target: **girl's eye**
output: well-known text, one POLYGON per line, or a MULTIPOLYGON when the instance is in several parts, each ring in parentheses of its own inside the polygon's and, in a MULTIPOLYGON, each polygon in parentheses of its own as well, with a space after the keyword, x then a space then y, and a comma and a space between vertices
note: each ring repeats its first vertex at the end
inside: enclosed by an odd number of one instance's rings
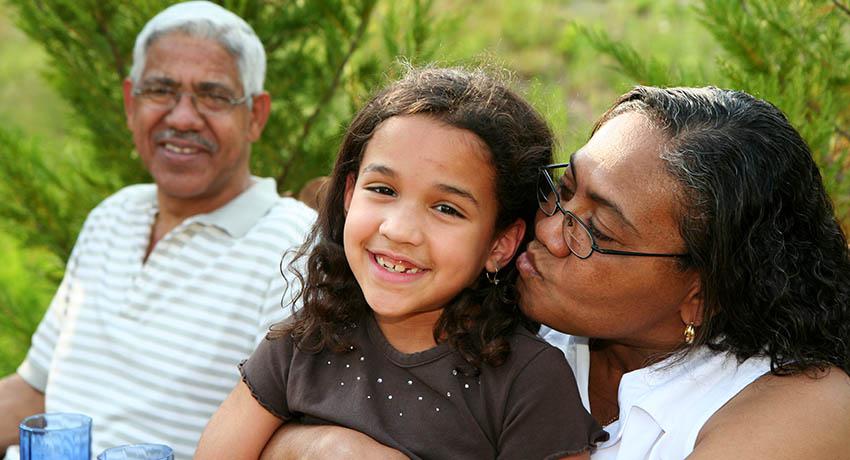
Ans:
POLYGON ((463 214, 453 207, 446 204, 440 204, 434 207, 438 212, 452 216, 460 217, 464 217, 463 214))
POLYGON ((368 190, 379 194, 390 196, 394 196, 395 194, 394 190, 389 187, 385 186, 370 186, 365 188, 368 190))

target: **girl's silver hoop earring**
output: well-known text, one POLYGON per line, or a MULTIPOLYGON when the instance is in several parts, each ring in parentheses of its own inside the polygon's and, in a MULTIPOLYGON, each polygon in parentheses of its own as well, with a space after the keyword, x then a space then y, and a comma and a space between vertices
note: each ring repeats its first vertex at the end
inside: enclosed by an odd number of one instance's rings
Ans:
POLYGON ((498 278, 498 272, 500 268, 499 268, 497 264, 495 271, 491 274, 490 272, 485 272, 485 276, 488 282, 493 285, 498 285, 500 280, 498 278))

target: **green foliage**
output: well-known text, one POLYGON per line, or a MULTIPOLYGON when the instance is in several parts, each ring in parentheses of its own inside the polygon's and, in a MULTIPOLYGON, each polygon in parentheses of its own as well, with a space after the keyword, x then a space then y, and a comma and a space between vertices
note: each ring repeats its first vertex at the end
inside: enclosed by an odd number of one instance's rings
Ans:
POLYGON ((850 119, 850 69, 846 64, 850 58, 850 43, 849 38, 850 12, 840 1, 774 0, 752 0, 745 3, 735 0, 702 0, 695 10, 701 21, 724 51, 716 62, 685 66, 667 63, 652 56, 652 52, 641 51, 630 45, 612 38, 605 32, 598 29, 583 29, 584 34, 595 49, 612 58, 618 69, 635 83, 665 86, 692 85, 711 85, 743 90, 769 101, 783 110, 808 143, 819 166, 839 217, 846 230, 850 230, 850 119))
POLYGON ((67 144, 62 151, 54 151, 32 139, 26 139, 20 132, 0 126, 0 177, 5 178, 0 183, 0 215, 3 219, 0 223, 0 230, 14 236, 19 241, 29 247, 44 248, 63 260, 67 259, 85 215, 96 205, 102 195, 115 188, 116 184, 108 182, 105 176, 96 172, 88 159, 89 153, 84 147, 67 144))
POLYGON ((42 312, 49 301, 55 286, 55 281, 61 276, 63 261, 47 250, 27 247, 10 234, 0 231, 0 250, 4 255, 0 270, 0 329, 0 375, 6 375, 14 371, 29 347, 30 337, 42 316, 42 312))

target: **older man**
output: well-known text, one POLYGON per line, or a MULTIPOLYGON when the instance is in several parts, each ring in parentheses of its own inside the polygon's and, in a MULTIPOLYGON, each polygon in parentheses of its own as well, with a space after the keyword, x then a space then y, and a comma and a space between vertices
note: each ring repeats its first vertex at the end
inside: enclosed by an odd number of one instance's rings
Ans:
POLYGON ((34 336, 30 351, 16 373, 0 381, 0 447, 15 443, 19 419, 36 412, 80 411, 93 417, 93 453, 125 443, 158 442, 172 446, 179 458, 190 458, 205 423, 239 378, 235 364, 251 352, 270 324, 283 318, 281 302, 285 289, 278 267, 282 253, 300 243, 315 218, 314 212, 296 200, 278 197, 274 180, 253 177, 249 170, 251 144, 259 138, 269 114, 270 98, 263 90, 265 55, 261 42, 245 20, 210 2, 187 2, 172 6, 151 19, 137 37, 131 74, 123 86, 127 122, 139 155, 156 183, 126 187, 100 204, 87 218, 67 266, 62 283, 34 336))

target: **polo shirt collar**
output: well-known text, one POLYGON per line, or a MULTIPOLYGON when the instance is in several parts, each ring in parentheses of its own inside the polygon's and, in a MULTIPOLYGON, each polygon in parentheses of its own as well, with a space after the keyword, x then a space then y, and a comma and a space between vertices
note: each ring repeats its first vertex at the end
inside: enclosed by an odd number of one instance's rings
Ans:
POLYGON ((277 192, 275 179, 269 178, 260 178, 251 176, 253 184, 239 195, 223 206, 209 213, 199 214, 188 220, 218 227, 234 238, 242 237, 254 226, 257 221, 269 211, 280 198, 277 192))

